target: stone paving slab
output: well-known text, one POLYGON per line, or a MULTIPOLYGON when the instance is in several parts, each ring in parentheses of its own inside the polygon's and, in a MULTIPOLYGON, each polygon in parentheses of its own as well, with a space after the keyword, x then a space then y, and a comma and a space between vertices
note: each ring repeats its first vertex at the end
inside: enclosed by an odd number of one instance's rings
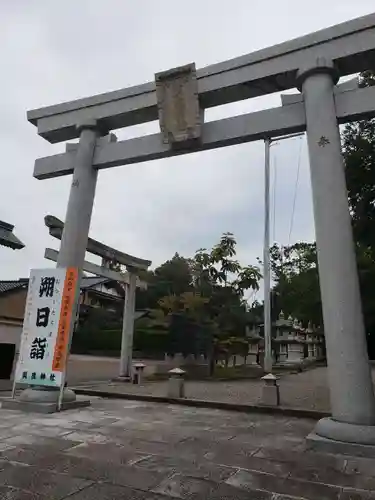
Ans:
POLYGON ((97 398, 92 401, 92 407, 50 415, 27 414, 0 409, 0 499, 13 500, 107 500, 111 499, 158 500, 184 499, 191 500, 243 500, 247 499, 274 500, 375 500, 375 459, 370 459, 314 452, 307 450, 304 437, 314 428, 314 420, 258 414, 246 414, 210 409, 120 400, 104 400, 97 398))
POLYGON ((91 481, 84 480, 73 476, 66 476, 59 474, 55 474, 37 467, 19 463, 13 463, 9 461, 4 461, 0 463, 0 485, 7 486, 24 490, 29 492, 36 493, 42 497, 57 499, 62 499, 90 485, 91 481))
POLYGON ((266 490, 281 494, 287 494, 291 496, 307 498, 308 499, 333 500, 338 498, 340 493, 340 488, 335 486, 315 482, 311 482, 285 478, 255 471, 240 470, 230 477, 227 483, 233 486, 250 492, 254 490, 266 490))

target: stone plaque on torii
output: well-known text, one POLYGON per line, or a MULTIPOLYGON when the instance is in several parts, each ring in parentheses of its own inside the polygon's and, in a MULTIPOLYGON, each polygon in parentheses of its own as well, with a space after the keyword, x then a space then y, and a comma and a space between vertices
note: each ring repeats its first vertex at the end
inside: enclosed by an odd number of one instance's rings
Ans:
MULTIPOLYGON (((87 247, 87 252, 102 258, 101 266, 84 260, 82 270, 103 277, 120 282, 124 286, 125 294, 122 331, 119 375, 119 379, 126 381, 131 379, 132 373, 132 365, 133 343, 135 311, 136 287, 143 289, 147 289, 147 283, 140 280, 138 276, 139 272, 147 270, 151 264, 151 261, 135 257, 117 250, 89 237, 87 247), (127 271, 126 273, 121 272, 110 269, 113 263, 120 264, 126 267, 127 271)), ((64 227, 64 223, 54 216, 48 215, 45 218, 45 224, 49 229, 50 235, 61 240, 64 227)), ((46 248, 45 253, 45 258, 57 262, 60 253, 50 248, 46 248)))
MULTIPOLYGON (((331 446, 337 440, 349 446, 375 446, 375 401, 367 352, 355 256, 338 124, 375 116, 375 87, 346 91, 346 87, 335 86, 341 77, 372 69, 375 58, 375 13, 294 40, 195 71, 194 66, 184 67, 185 76, 173 71, 179 82, 170 84, 176 90, 168 95, 168 108, 161 102, 155 81, 137 86, 31 111, 27 114, 29 121, 37 127, 39 135, 53 143, 79 138, 79 146, 68 147, 67 152, 35 161, 34 177, 41 179, 73 174, 64 230, 57 266, 76 266, 80 271, 83 265, 98 173, 102 169, 275 137, 287 134, 307 131, 324 322, 326 337, 329 381, 331 397, 332 419, 323 419, 317 425, 311 442, 315 444, 323 440, 331 446), (285 98, 279 107, 206 123, 202 120, 204 109, 296 87, 303 95, 285 98), (101 139, 112 130, 159 119, 164 132, 112 143, 109 137, 101 139), (199 105, 200 113, 185 111, 190 108, 195 111, 199 105)), ((157 82, 169 80, 158 75, 157 82)))

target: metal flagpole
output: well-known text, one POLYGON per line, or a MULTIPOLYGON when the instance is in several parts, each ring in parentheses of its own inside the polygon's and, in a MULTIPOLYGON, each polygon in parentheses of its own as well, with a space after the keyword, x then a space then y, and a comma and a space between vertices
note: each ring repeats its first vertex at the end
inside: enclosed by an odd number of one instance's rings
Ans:
POLYGON ((264 195, 265 211, 264 234, 263 263, 264 291, 264 340, 265 346, 264 367, 264 371, 268 373, 272 372, 272 352, 271 329, 271 314, 270 291, 270 284, 271 279, 270 274, 270 155, 271 139, 266 137, 265 142, 265 188, 264 195))

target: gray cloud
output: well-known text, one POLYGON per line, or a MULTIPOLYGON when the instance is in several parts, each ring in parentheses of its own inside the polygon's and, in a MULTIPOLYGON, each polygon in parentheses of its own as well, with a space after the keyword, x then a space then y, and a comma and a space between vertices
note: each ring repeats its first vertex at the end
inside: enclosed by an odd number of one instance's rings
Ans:
MULTIPOLYGON (((1 54, 0 147, 2 152, 0 218, 16 225, 15 233, 26 243, 26 248, 18 252, 0 248, 1 279, 10 279, 28 275, 30 267, 51 266, 43 258, 45 246, 59 247, 49 237, 42 220, 48 212, 64 219, 70 184, 70 178, 41 181, 33 180, 32 173, 35 158, 63 152, 64 145, 51 145, 37 136, 35 128, 26 122, 26 110, 151 80, 155 72, 193 61, 200 67, 236 56, 370 12, 373 8, 371 0, 331 2, 320 0, 303 4, 290 0, 287 6, 275 0, 265 3, 233 0, 229 3, 219 0, 191 1, 177 5, 175 1, 127 0, 88 0, 56 2, 45 0, 17 0, 9 2, 0 2, 0 32, 1 54)), ((238 241, 239 258, 245 263, 253 263, 262 250, 263 220, 263 144, 257 143, 110 170, 100 173, 91 230, 92 236, 129 253, 152 259, 156 265, 169 257, 176 251, 189 256, 199 247, 213 245, 224 231, 234 231, 238 241)), ((277 165, 275 238, 288 244, 300 140, 290 140, 272 148, 277 165)), ((312 239, 314 234, 306 146, 303 146, 292 239, 312 239)), ((207 112, 208 121, 280 104, 278 95, 221 107, 207 112)), ((119 138, 155 131, 158 124, 149 124, 118 132, 119 138)))

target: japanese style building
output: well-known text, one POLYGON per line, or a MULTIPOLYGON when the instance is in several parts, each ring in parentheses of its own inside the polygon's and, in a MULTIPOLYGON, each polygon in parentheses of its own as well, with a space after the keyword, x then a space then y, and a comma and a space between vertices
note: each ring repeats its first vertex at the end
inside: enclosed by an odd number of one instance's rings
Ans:
MULTIPOLYGON (((304 328, 301 322, 291 317, 285 318, 283 313, 281 312, 278 318, 272 325, 272 348, 273 364, 280 366, 301 365, 325 359, 325 340, 323 331, 310 323, 304 328)), ((248 358, 250 364, 258 365, 263 363, 264 350, 263 325, 259 325, 248 332, 247 336, 249 343, 249 353, 248 358)))

